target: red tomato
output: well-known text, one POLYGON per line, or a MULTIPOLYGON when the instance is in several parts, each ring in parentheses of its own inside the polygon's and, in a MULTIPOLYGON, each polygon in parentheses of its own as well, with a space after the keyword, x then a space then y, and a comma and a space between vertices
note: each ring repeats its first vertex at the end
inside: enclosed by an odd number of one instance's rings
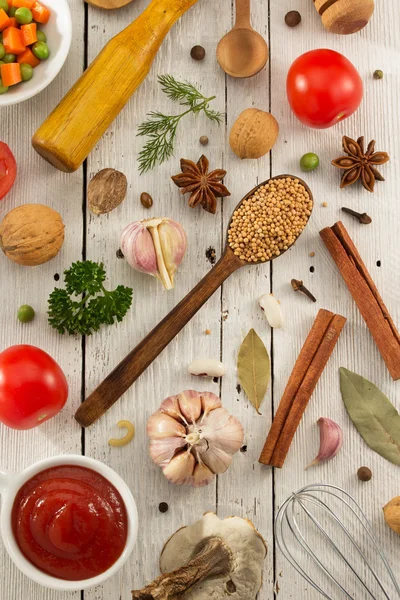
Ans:
POLYGON ((9 147, 4 142, 0 142, 0 200, 6 195, 13 185, 16 177, 17 167, 16 161, 9 147))
POLYGON ((327 128, 332 126, 353 114, 360 105, 363 94, 363 84, 359 74, 351 62, 345 57, 339 53, 328 49, 318 49, 306 53, 297 58, 289 69, 287 80, 287 94, 290 106, 297 117, 303 124, 315 128, 327 128))
POLYGON ((0 353, 0 421, 11 428, 23 430, 33 428, 54 416, 62 409, 66 402, 68 395, 68 387, 66 379, 61 369, 51 356, 39 348, 28 345, 15 345, 0 353))

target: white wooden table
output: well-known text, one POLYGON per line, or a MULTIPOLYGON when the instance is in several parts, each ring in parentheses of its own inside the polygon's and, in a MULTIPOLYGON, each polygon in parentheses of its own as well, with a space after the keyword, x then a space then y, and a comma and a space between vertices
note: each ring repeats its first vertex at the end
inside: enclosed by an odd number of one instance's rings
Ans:
POLYGON ((58 360, 68 377, 70 392, 68 404, 59 416, 31 432, 14 432, 0 425, 1 467, 18 471, 36 460, 60 453, 84 453, 107 463, 125 479, 136 497, 141 522, 137 546, 127 566, 103 587, 85 592, 65 594, 39 588, 19 573, 0 545, 0 599, 5 600, 128 600, 130 589, 140 587, 158 574, 157 558, 166 538, 180 526, 197 520, 206 510, 214 510, 222 517, 235 514, 251 519, 266 538, 269 548, 260 600, 272 599, 278 582, 281 599, 318 597, 274 550, 273 513, 291 492, 306 484, 321 481, 341 485, 355 495, 366 509, 393 564, 399 566, 400 539, 384 525, 381 506, 400 493, 398 469, 368 449, 350 422, 340 397, 338 369, 342 365, 373 380, 400 409, 396 388, 357 309, 317 232, 342 217, 366 262, 396 323, 400 326, 400 211, 398 181, 400 146, 400 13, 397 0, 377 0, 375 13, 368 27, 358 34, 342 38, 325 31, 311 0, 252 0, 253 23, 270 44, 270 60, 263 72, 250 80, 227 79, 214 59, 217 42, 232 26, 232 1, 200 0, 175 27, 160 50, 149 76, 90 156, 84 168, 71 175, 62 174, 43 161, 30 147, 30 136, 107 41, 129 23, 145 8, 149 0, 137 0, 118 12, 104 12, 85 6, 81 0, 71 0, 74 28, 72 49, 62 73, 44 93, 21 105, 0 111, 0 139, 8 143, 18 158, 19 175, 14 189, 0 205, 0 218, 13 207, 29 202, 42 202, 60 211, 67 227, 63 251, 51 262, 38 268, 20 267, 0 256, 1 350, 12 344, 29 343, 42 347, 58 360), (234 274, 128 392, 100 421, 83 432, 72 417, 81 401, 126 354, 182 298, 211 267, 206 257, 207 247, 214 246, 218 258, 223 250, 225 230, 233 207, 248 190, 271 175, 290 173, 301 175, 298 164, 301 154, 315 150, 322 160, 319 170, 305 177, 314 194, 315 208, 310 224, 294 248, 273 265, 244 269, 234 274), (221 393, 224 405, 244 423, 247 451, 238 453, 229 471, 203 490, 171 486, 148 456, 145 423, 164 398, 188 387, 221 393), (293 117, 285 97, 285 77, 292 60, 306 50, 325 46, 343 52, 357 67, 365 83, 365 99, 358 113, 335 128, 320 131, 305 128, 293 117), (318 385, 296 436, 284 469, 274 472, 259 465, 257 458, 295 360, 319 306, 343 314, 349 319, 333 356, 318 385), (121 283, 134 287, 134 305, 121 325, 108 327, 85 339, 61 336, 46 324, 47 297, 56 284, 54 277, 82 257, 106 263, 110 287, 121 283), (227 114, 226 124, 218 128, 201 118, 186 121, 179 130, 175 158, 146 176, 138 177, 136 128, 149 110, 176 110, 161 93, 155 78, 164 72, 189 80, 209 95, 216 94, 215 107, 227 114), (188 254, 177 276, 175 290, 166 293, 155 279, 137 273, 116 256, 121 230, 130 222, 150 215, 139 203, 140 192, 147 191, 155 198, 152 214, 169 216, 184 224, 189 240, 188 254), (224 167, 228 172, 225 182, 233 195, 221 203, 215 216, 188 207, 169 177, 179 171, 179 157, 197 160, 203 151, 197 139, 207 134, 211 141, 205 149, 212 168, 224 167), (359 186, 339 191, 339 173, 329 163, 341 153, 342 134, 377 139, 377 149, 388 151, 392 160, 381 169, 388 181, 378 184, 373 196, 359 186), (239 344, 252 326, 260 334, 273 356, 273 380, 259 416, 237 388, 236 361, 239 344), (240 161, 230 150, 227 142, 231 125, 241 110, 253 106, 272 112, 280 123, 280 137, 270 156, 257 161, 240 161), (87 182, 100 168, 114 167, 127 174, 129 185, 127 201, 109 215, 98 217, 88 212, 85 195, 87 182), (344 427, 344 448, 334 461, 305 472, 303 467, 315 457, 319 440, 316 420, 321 416, 331 417, 344 427), (221 384, 195 380, 185 372, 189 360, 196 358, 221 356, 228 370, 221 384), (255 300, 270 289, 280 299, 286 320, 284 329, 271 332, 255 300), (117 433, 115 423, 124 417, 136 425, 135 441, 121 449, 109 447, 107 440, 117 433), (290 278, 302 278, 318 299, 316 306, 290 289, 290 278), (365 227, 339 212, 342 204, 372 215, 373 225, 365 227), (29 302, 38 313, 34 322, 26 326, 16 321, 17 306, 29 302), (298 8, 303 18, 301 26, 290 30, 284 23, 285 13, 298 8), (363 485, 356 478, 357 467, 366 464, 375 473, 372 482, 363 485), (189 57, 190 48, 199 42, 208 51, 204 62, 195 62, 189 57), (371 77, 376 68, 385 71, 383 82, 371 77), (169 512, 160 514, 159 502, 168 502, 169 512))

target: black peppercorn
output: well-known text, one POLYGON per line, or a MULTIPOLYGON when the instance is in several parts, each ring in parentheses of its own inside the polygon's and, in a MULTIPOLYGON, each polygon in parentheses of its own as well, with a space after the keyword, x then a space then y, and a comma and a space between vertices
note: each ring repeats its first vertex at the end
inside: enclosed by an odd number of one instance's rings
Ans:
POLYGON ((301 20, 301 16, 299 12, 294 10, 288 12, 285 16, 285 23, 290 27, 295 27, 300 24, 301 20))
POLYGON ((201 45, 197 45, 191 48, 190 54, 193 59, 199 61, 204 59, 206 53, 204 48, 201 45))
POLYGON ((168 511, 169 507, 167 503, 165 502, 161 502, 159 505, 159 511, 162 513, 166 513, 168 511))
POLYGON ((122 259, 124 258, 124 254, 123 254, 121 249, 119 248, 116 253, 116 255, 118 259, 122 259))
POLYGON ((371 470, 367 467, 360 467, 357 472, 358 479, 361 481, 365 482, 371 480, 372 476, 372 474, 371 470))

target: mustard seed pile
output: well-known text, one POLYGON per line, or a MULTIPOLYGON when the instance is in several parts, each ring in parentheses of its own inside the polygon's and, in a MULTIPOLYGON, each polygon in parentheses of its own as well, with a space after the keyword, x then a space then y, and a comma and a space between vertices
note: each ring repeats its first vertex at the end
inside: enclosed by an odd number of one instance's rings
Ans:
POLYGON ((286 178, 272 180, 257 189, 254 194, 243 202, 233 215, 228 234, 228 242, 235 255, 241 259, 249 262, 267 261, 274 257, 278 256, 292 245, 303 230, 311 213, 313 204, 309 194, 304 186, 298 179, 286 178))

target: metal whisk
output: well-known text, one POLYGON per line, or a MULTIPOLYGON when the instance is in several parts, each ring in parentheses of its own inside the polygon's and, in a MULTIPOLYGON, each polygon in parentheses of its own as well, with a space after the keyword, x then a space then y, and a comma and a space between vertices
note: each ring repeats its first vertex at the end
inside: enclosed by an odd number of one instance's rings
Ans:
POLYGON ((368 519, 354 498, 341 488, 326 484, 313 484, 305 487, 290 496, 280 508, 275 521, 275 530, 278 547, 294 568, 325 598, 332 600, 343 598, 354 600, 380 599, 395 600, 400 599, 400 587, 368 519))

